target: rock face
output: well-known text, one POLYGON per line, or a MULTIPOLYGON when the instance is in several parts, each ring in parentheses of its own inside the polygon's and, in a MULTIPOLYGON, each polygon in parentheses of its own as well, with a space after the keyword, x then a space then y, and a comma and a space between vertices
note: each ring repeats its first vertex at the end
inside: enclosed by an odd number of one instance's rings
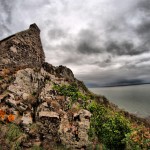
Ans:
POLYGON ((32 24, 29 29, 18 33, 4 39, 0 41, 0 69, 6 67, 16 67, 20 66, 33 67, 40 67, 44 61, 45 59, 45 58, 41 42, 40 37, 40 31, 36 24, 32 24))
MULTIPOLYGON (((7 93, 1 95, 1 101, 0 110, 9 111, 15 116, 14 123, 21 126, 23 130, 28 136, 32 137, 30 140, 32 146, 35 142, 37 138, 40 145, 46 149, 54 149, 53 145, 61 144, 66 146, 67 148, 76 149, 86 148, 91 143, 88 138, 88 131, 90 127, 90 121, 91 113, 83 108, 78 108, 74 113, 73 109, 80 105, 77 101, 70 109, 68 106, 70 99, 60 95, 57 91, 53 90, 53 85, 56 84, 69 85, 73 80, 75 81, 74 76, 69 77, 71 72, 66 68, 61 72, 67 71, 65 75, 58 77, 57 71, 53 74, 46 72, 42 67, 38 72, 31 68, 27 68, 17 71, 14 75, 14 80, 9 85, 7 89, 7 93), (36 124, 39 128, 33 132, 32 132, 31 128, 32 124, 36 124), (68 80, 65 78, 68 77, 68 80)), ((27 145, 24 142, 23 145, 27 145)))
MULTIPOLYGON (((70 105, 71 99, 69 96, 67 97, 54 90, 54 85, 69 85, 72 83, 76 83, 79 89, 82 93, 86 92, 84 87, 80 86, 82 83, 77 80, 74 76, 72 72, 69 68, 62 66, 55 67, 48 63, 44 62, 44 54, 39 36, 40 32, 39 28, 33 23, 28 30, 18 33, 0 41, 0 121, 5 122, 12 122, 20 128, 23 135, 22 137, 19 137, 19 146, 23 149, 30 149, 33 145, 40 146, 47 150, 55 149, 54 146, 63 145, 70 149, 84 149, 91 143, 88 138, 88 131, 90 127, 90 120, 91 114, 89 111, 79 107, 81 99, 72 105, 70 105)), ((8 149, 4 147, 11 147, 5 143, 3 149, 8 149)), ((0 140, 4 138, 0 136, 0 140)))

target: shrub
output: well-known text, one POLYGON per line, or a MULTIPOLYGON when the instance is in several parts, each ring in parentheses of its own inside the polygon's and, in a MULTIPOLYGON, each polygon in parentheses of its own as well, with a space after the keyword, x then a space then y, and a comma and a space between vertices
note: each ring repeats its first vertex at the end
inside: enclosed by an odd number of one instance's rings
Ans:
POLYGON ((107 118, 107 110, 104 106, 100 105, 98 105, 95 101, 91 101, 93 102, 88 106, 88 110, 93 114, 91 120, 90 128, 89 132, 89 136, 92 138, 96 138, 94 137, 97 136, 100 142, 101 141, 102 141, 101 137, 102 133, 102 127, 105 122, 106 122, 107 118))
POLYGON ((99 142, 104 144, 107 149, 115 150, 118 149, 124 149, 125 147, 125 143, 122 142, 122 141, 125 137, 126 134, 130 132, 130 128, 128 120, 127 120, 122 116, 119 114, 118 113, 114 114, 107 108, 102 105, 98 104, 97 103, 93 101, 89 106, 88 108, 91 112, 93 115, 91 119, 91 124, 89 132, 89 136, 93 138, 94 138, 95 135, 98 138, 99 142))
POLYGON ((102 133, 101 135, 102 141, 106 146, 107 148, 116 150, 117 149, 125 149, 125 143, 122 142, 122 141, 125 137, 126 134, 130 132, 130 128, 127 120, 122 116, 118 114, 114 114, 116 115, 113 117, 109 117, 107 121, 102 125, 102 133))

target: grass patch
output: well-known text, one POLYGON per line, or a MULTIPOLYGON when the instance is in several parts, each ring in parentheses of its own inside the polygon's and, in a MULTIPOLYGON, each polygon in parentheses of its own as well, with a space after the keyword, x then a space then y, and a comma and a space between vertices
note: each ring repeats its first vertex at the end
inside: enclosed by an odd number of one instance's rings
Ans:
POLYGON ((6 139, 11 146, 12 148, 12 150, 21 150, 20 144, 23 138, 24 140, 25 136, 25 135, 18 126, 12 123, 11 123, 7 125, 8 131, 6 134, 6 139))

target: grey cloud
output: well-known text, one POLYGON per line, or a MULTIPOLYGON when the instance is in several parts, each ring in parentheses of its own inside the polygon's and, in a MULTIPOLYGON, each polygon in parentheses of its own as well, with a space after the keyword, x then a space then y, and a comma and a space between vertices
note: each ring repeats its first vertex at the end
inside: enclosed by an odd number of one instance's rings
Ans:
POLYGON ((95 65, 101 67, 99 68, 104 68, 111 65, 112 61, 112 56, 111 55, 107 55, 109 56, 105 59, 101 61, 96 61, 90 64, 95 65))
POLYGON ((90 87, 102 87, 100 86, 104 87, 119 86, 135 85, 139 84, 143 84, 146 82, 144 80, 140 79, 122 79, 118 80, 115 80, 115 81, 103 84, 97 83, 87 83, 87 86, 90 87))
POLYGON ((98 47, 97 42, 99 42, 99 38, 98 35, 96 35, 95 31, 91 29, 85 29, 87 30, 83 29, 85 30, 81 30, 78 35, 78 40, 79 38, 77 45, 77 51, 81 53, 86 54, 98 53, 102 50, 98 47))
POLYGON ((12 14, 14 2, 11 2, 10 4, 9 0, 1 0, 0 3, 0 12, 1 10, 0 17, 0 38, 4 36, 4 35, 8 35, 6 34, 13 31, 10 31, 8 25, 11 23, 12 19, 11 12, 12 14))
POLYGON ((116 81, 109 84, 108 86, 119 86, 132 85, 141 84, 145 83, 145 81, 141 79, 137 79, 133 78, 131 79, 124 79, 116 80, 116 81))
POLYGON ((99 53, 100 51, 100 49, 94 46, 90 43, 86 41, 83 41, 79 43, 77 49, 80 53, 87 54, 99 53))
POLYGON ((51 40, 57 40, 61 38, 65 38, 66 34, 65 31, 61 30, 63 29, 56 28, 54 28, 48 31, 48 36, 50 39, 51 40))
POLYGON ((76 58, 73 54, 73 56, 69 56, 68 58, 64 59, 62 63, 67 65, 70 64, 74 64, 79 65, 83 64, 82 58, 83 60, 83 58, 79 56, 76 56, 76 58))
POLYGON ((137 8, 138 7, 141 11, 148 11, 149 13, 150 7, 150 1, 148 0, 141 0, 138 4, 137 8))
POLYGON ((141 25, 137 27, 136 31, 139 36, 141 37, 141 41, 143 41, 143 44, 139 46, 144 49, 149 49, 150 51, 150 18, 149 16, 149 21, 146 20, 146 21, 141 24, 141 25))
MULTIPOLYGON (((144 0, 140 1, 136 1, 134 6, 129 9, 125 14, 121 16, 116 16, 119 18, 115 18, 114 22, 110 22, 109 19, 103 24, 107 27, 104 27, 104 35, 106 39, 105 42, 100 40, 99 38, 101 35, 99 31, 102 29, 98 29, 93 26, 88 29, 81 30, 79 35, 78 36, 79 40, 77 44, 78 45, 77 50, 79 52, 83 54, 93 54, 97 55, 99 53, 105 53, 107 52, 116 55, 120 56, 125 55, 131 55, 131 56, 135 55, 139 55, 143 53, 148 52, 150 49, 149 41, 150 35, 149 31, 150 29, 150 17, 148 18, 142 17, 144 12, 145 16, 146 16, 147 5, 149 4, 149 0, 144 0), (136 26, 131 23, 133 16, 141 23, 139 25, 138 22, 136 26), (138 44, 137 46, 137 38, 140 42, 139 46, 138 44), (144 9, 144 11, 141 10, 144 9)), ((96 21, 95 19, 95 23, 98 23, 97 19, 96 21)))
POLYGON ((134 55, 138 55, 147 51, 149 50, 146 48, 142 49, 139 47, 134 47, 133 43, 128 42, 124 41, 121 43, 116 42, 118 41, 113 42, 115 41, 109 41, 111 42, 106 44, 106 48, 107 52, 118 55, 132 55, 130 56, 134 55))
POLYGON ((6 34, 7 33, 11 32, 9 28, 5 25, 0 23, 0 30, 1 28, 0 33, 1 37, 2 36, 6 34))
POLYGON ((118 41, 114 42, 113 41, 109 43, 108 43, 106 47, 106 50, 111 53, 119 55, 131 55, 136 54, 136 53, 133 48, 133 44, 128 42, 120 43, 116 42, 118 41))
POLYGON ((138 25, 137 32, 137 33, 142 35, 145 34, 150 34, 150 20, 145 22, 144 23, 139 26, 138 25))
POLYGON ((143 38, 143 40, 144 42, 149 41, 150 43, 149 38, 150 40, 150 1, 148 0, 141 0, 138 4, 136 10, 139 15, 140 13, 140 24, 135 28, 135 32, 137 32, 137 36, 141 36, 139 37, 143 38))
POLYGON ((7 23, 5 22, 10 23, 11 23, 11 18, 12 20, 11 13, 13 8, 13 4, 15 3, 10 3, 9 0, 2 0, 4 1, 1 0, 0 3, 0 8, 2 12, 0 15, 1 16, 1 20, 5 21, 2 23, 7 23), (4 15, 4 10, 6 12, 4 15), (5 14, 5 18, 4 16, 5 14))

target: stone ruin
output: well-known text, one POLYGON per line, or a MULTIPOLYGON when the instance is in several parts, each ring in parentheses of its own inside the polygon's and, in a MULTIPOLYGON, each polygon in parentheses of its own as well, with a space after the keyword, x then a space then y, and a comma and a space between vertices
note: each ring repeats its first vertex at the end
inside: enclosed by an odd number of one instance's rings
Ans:
POLYGON ((45 57, 40 38, 40 30, 36 24, 35 23, 30 25, 29 29, 26 30, 10 36, 0 41, 0 69, 6 68, 25 67, 31 67, 29 68, 36 67, 41 67, 42 63, 45 61, 45 57))

